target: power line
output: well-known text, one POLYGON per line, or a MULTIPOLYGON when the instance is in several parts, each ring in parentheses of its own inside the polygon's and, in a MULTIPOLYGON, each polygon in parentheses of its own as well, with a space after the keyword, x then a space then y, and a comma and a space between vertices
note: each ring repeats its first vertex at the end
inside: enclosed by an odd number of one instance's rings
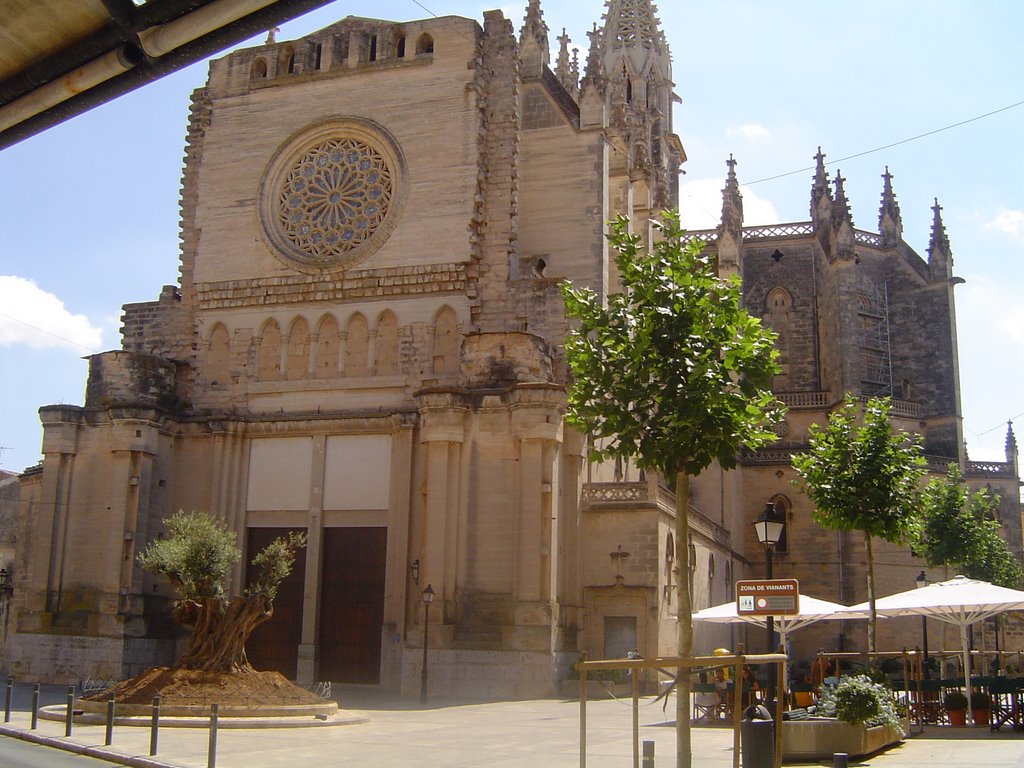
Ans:
MULTIPOLYGON (((885 145, 853 154, 825 163, 826 166, 871 154, 920 139, 992 116, 1019 106, 1024 105, 1024 100, 1022 100, 995 110, 949 125, 885 145)), ((748 186, 815 170, 815 166, 807 167, 748 182, 744 182, 744 186, 748 186)))
POLYGON ((98 351, 78 342, 59 335, 2 312, 0 312, 0 317, 2 317, 18 323, 33 330, 60 340, 79 348, 91 354, 98 354, 98 351))

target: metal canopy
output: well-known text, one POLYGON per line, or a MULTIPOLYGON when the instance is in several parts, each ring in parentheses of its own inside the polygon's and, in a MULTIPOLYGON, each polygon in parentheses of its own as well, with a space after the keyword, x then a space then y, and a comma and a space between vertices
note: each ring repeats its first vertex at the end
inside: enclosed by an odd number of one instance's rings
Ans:
POLYGON ((329 0, 95 0, 0 0, 0 148, 7 147, 65 120, 330 2, 329 0))

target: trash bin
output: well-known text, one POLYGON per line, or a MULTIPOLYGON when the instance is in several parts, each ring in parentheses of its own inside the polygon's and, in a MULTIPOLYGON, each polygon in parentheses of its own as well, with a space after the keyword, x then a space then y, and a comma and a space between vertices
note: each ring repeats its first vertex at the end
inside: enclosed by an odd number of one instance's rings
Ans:
POLYGON ((753 705, 748 707, 743 711, 740 725, 742 768, 774 768, 774 751, 775 724, 768 709, 762 705, 753 705))

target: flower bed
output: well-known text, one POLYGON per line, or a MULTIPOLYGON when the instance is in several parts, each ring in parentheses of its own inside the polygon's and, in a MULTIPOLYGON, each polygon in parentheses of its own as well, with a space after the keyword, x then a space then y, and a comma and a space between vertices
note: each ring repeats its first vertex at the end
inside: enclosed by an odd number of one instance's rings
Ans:
POLYGON ((871 754, 899 741, 904 737, 898 728, 888 725, 869 727, 862 723, 852 723, 830 718, 820 718, 795 721, 784 721, 782 725, 783 760, 815 760, 830 759, 834 753, 845 753, 852 757, 871 754))

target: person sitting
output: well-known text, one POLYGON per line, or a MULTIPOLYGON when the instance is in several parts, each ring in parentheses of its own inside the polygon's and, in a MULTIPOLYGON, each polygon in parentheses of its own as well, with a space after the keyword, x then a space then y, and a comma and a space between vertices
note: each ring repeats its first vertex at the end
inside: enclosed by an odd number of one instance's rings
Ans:
POLYGON ((702 721, 709 723, 719 718, 719 697, 714 685, 709 683, 707 671, 700 671, 697 682, 694 687, 694 707, 693 718, 695 723, 702 721))

